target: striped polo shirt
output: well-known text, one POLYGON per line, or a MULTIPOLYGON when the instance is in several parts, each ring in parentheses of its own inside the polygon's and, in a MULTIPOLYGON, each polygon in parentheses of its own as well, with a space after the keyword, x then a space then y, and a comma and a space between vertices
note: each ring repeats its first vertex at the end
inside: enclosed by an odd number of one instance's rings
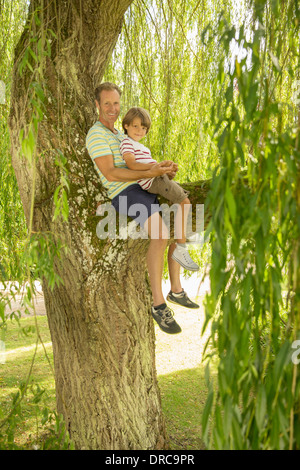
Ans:
POLYGON ((123 159, 120 152, 120 145, 125 135, 119 131, 115 134, 107 128, 98 120, 89 130, 86 139, 86 146, 90 156, 93 161, 96 170, 104 187, 105 187, 108 193, 108 197, 112 199, 129 186, 137 183, 135 181, 131 182, 109 182, 101 172, 95 162, 96 158, 109 155, 113 156, 114 163, 115 167, 123 168, 127 168, 126 164, 123 159))
MULTIPOLYGON (((127 135, 122 141, 120 146, 120 150, 123 158, 124 158, 124 154, 129 153, 134 154, 136 162, 143 163, 147 163, 145 164, 152 163, 158 163, 152 158, 150 150, 145 146, 139 142, 135 141, 127 135)), ((149 189, 152 184, 154 178, 144 178, 137 181, 144 190, 149 189)))

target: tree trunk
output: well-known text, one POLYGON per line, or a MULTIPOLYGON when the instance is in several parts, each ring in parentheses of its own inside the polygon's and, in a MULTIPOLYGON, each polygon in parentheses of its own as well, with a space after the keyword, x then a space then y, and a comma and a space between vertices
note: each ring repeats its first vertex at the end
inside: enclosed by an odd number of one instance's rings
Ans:
POLYGON ((153 322, 150 312, 150 292, 147 282, 145 256, 148 245, 148 240, 100 240, 95 233, 99 219, 94 212, 98 201, 105 201, 106 197, 85 147, 85 138, 88 130, 97 118, 94 100, 94 89, 101 81, 105 66, 119 35, 124 13, 133 0, 32 0, 27 25, 16 49, 9 128, 11 134, 12 158, 27 222, 32 232, 53 234, 56 244, 60 239, 69 249, 61 252, 61 260, 54 258, 54 267, 64 283, 50 287, 43 279, 43 289, 53 346, 57 402, 57 408, 63 415, 72 439, 77 449, 167 449, 167 441, 155 366, 155 340, 153 322), (54 194, 61 181, 62 170, 56 163, 59 152, 66 157, 69 183, 69 216, 67 222, 60 218, 53 219, 55 208, 54 194), (30 136, 30 128, 37 141, 33 161, 20 155, 20 129, 24 129, 23 137, 30 136), (33 217, 31 219, 32 192, 34 196, 33 217), (33 115, 39 123, 31 125, 33 115), (23 71, 21 76, 18 70, 21 63, 23 71))
POLYGON ((64 286, 54 289, 53 294, 45 284, 44 289, 49 322, 52 333, 55 368, 58 410, 62 412, 69 425, 69 431, 78 448, 83 449, 166 449, 166 439, 156 375, 153 325, 149 313, 149 295, 145 286, 145 262, 137 263, 138 258, 144 259, 145 243, 133 244, 126 246, 124 242, 118 251, 116 245, 109 248, 95 264, 85 279, 80 279, 83 257, 65 260, 70 264, 62 274, 64 278, 64 286))

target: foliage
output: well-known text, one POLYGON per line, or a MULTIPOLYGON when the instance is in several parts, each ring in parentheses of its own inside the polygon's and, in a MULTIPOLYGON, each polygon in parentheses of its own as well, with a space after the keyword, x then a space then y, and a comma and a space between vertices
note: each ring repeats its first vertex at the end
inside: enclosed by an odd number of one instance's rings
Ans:
POLYGON ((10 95, 14 48, 21 32, 25 20, 26 10, 26 1, 12 2, 4 1, 0 2, 0 13, 0 80, 5 85, 4 96, 0 103, 0 145, 1 151, 0 168, 0 264, 1 280, 5 281, 18 278, 22 275, 22 268, 18 262, 23 249, 26 232, 24 215, 18 190, 15 175, 11 165, 9 133, 7 125, 10 103, 10 95))
MULTIPOLYGON (((292 360, 296 340, 300 338, 300 200, 299 196, 300 154, 299 140, 300 126, 299 101, 293 92, 293 85, 299 77, 299 43, 300 11, 298 3, 291 0, 286 2, 254 0, 246 3, 249 27, 239 24, 229 23, 223 14, 219 20, 224 56, 220 62, 218 79, 223 91, 212 108, 212 121, 214 125, 214 137, 219 149, 221 162, 213 177, 210 204, 212 218, 209 231, 212 251, 210 277, 212 290, 206 301, 206 322, 211 321, 213 347, 219 359, 217 384, 209 381, 209 393, 203 418, 204 435, 208 445, 218 449, 300 449, 300 385, 297 361, 292 360), (237 57, 230 73, 226 73, 226 56, 233 38, 243 50, 244 58, 237 57), (211 430, 209 425, 212 413, 215 419, 211 430)), ((210 41, 214 41, 214 36, 210 35, 210 41)))
POLYGON ((209 134, 205 129, 204 124, 209 125, 209 110, 218 92, 218 82, 212 78, 216 76, 215 61, 220 53, 216 43, 201 44, 201 33, 210 21, 214 22, 217 14, 226 2, 222 0, 216 5, 211 1, 183 0, 179 1, 171 0, 136 0, 126 13, 122 32, 103 79, 118 83, 122 89, 122 115, 132 106, 141 106, 149 110, 152 120, 152 125, 145 142, 150 148, 154 158, 158 160, 171 159, 179 164, 177 182, 186 182, 209 178, 218 161, 217 148, 213 145, 209 134))
MULTIPOLYGON (((9 39, 4 35, 5 29, 1 30, 1 47, 6 53, 0 65, 2 70, 7 68, 8 73, 0 75, 6 86, 5 106, 0 108, 1 114, 1 125, 4 131, 1 135, 1 149, 3 170, 0 176, 5 178, 5 183, 1 185, 1 197, 0 228, 1 232, 0 257, 1 280, 4 285, 3 292, 0 292, 0 325, 1 339, 4 344, 9 318, 19 321, 21 310, 13 311, 7 316, 5 312, 16 298, 25 284, 21 305, 27 314, 35 311, 33 299, 36 293, 34 280, 44 280, 52 288, 61 281, 54 268, 54 260, 59 260, 64 247, 53 233, 35 233, 32 228, 37 167, 39 160, 44 156, 39 152, 38 141, 38 131, 40 123, 44 120, 44 107, 45 95, 43 87, 43 78, 45 58, 51 54, 51 39, 54 35, 53 30, 43 28, 43 11, 42 7, 31 13, 25 26, 25 19, 27 12, 27 1, 21 1, 14 4, 5 1, 0 4, 1 24, 14 32, 9 39), (20 131, 21 158, 27 159, 31 167, 33 184, 32 185, 29 219, 26 225, 16 181, 12 168, 10 158, 8 128, 7 124, 10 100, 10 80, 13 64, 13 51, 24 26, 31 31, 29 42, 25 45, 20 57, 14 58, 19 60, 18 70, 21 75, 25 73, 28 81, 27 101, 26 106, 29 117, 27 126, 20 131)), ((0 435, 1 447, 12 449, 16 448, 14 441, 15 429, 22 413, 22 402, 27 394, 29 386, 34 395, 33 402, 38 403, 45 390, 41 390, 38 386, 30 384, 30 376, 35 359, 34 354, 27 379, 13 397, 11 411, 7 414, 0 411, 0 429, 5 429, 6 433, 0 435)), ((58 149, 55 161, 60 173, 60 184, 56 189, 54 196, 55 212, 54 219, 61 218, 65 221, 68 217, 67 193, 69 188, 66 159, 58 149)), ((52 434, 52 440, 56 438, 69 448, 70 444, 61 416, 50 414, 46 407, 43 412, 45 416, 44 424, 51 424, 49 429, 52 434)), ((37 345, 40 340, 39 331, 36 327, 36 335, 37 345)))

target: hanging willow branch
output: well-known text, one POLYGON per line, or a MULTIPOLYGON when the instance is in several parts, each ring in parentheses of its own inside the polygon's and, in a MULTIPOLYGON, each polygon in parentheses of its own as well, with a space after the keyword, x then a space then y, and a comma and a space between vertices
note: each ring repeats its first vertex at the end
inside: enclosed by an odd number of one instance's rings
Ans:
POLYGON ((141 71, 137 62, 135 58, 135 54, 134 54, 132 49, 132 45, 128 32, 127 26, 125 21, 123 27, 125 32, 125 33, 128 43, 130 49, 132 53, 132 58, 137 70, 138 70, 139 73, 145 87, 148 92, 151 99, 156 106, 159 112, 162 114, 162 109, 161 111, 160 107, 154 98, 141 71))

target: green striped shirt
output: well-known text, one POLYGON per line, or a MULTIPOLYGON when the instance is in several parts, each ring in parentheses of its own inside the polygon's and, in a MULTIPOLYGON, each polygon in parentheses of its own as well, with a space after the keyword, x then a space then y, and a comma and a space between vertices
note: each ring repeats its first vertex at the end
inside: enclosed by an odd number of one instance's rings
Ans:
POLYGON ((120 152, 120 144, 126 135, 119 131, 115 134, 107 128, 98 120, 91 128, 88 133, 86 139, 86 146, 90 156, 94 163, 95 168, 100 178, 103 185, 107 190, 109 198, 113 198, 130 185, 137 183, 135 181, 131 182, 109 182, 101 172, 95 162, 96 158, 109 155, 113 156, 114 163, 115 167, 123 168, 127 168, 126 164, 123 159, 120 152))

